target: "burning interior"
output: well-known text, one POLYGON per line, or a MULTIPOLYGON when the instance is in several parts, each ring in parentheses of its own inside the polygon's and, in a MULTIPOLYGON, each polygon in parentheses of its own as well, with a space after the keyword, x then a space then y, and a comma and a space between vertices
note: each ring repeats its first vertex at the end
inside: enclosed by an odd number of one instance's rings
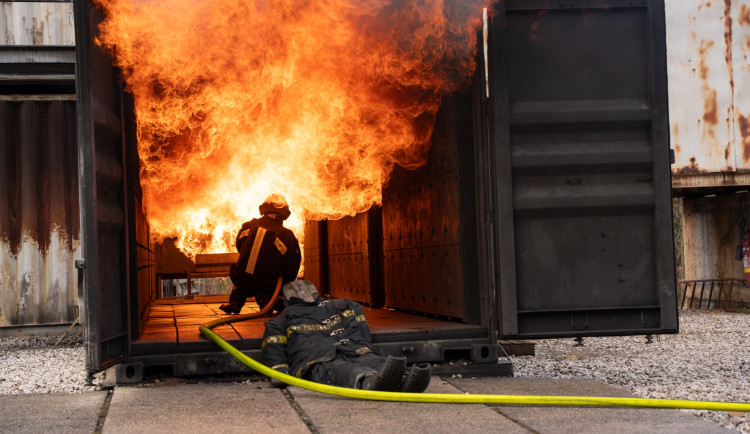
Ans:
MULTIPOLYGON (((111 53, 114 65, 121 70, 125 91, 132 95, 141 200, 141 259, 150 263, 139 274, 139 312, 136 345, 202 343, 195 326, 215 313, 231 288, 226 269, 236 258, 233 241, 241 223, 259 215, 257 207, 268 194, 280 191, 288 200, 293 213, 287 223, 304 246, 301 276, 313 281, 326 295, 356 300, 370 307, 373 331, 454 329, 460 327, 486 337, 486 327, 463 324, 480 322, 477 302, 467 311, 465 284, 477 291, 476 270, 461 269, 461 249, 467 258, 475 258, 476 241, 461 247, 460 237, 476 237, 474 223, 460 212, 475 210, 473 167, 459 175, 458 160, 474 165, 471 84, 476 72, 477 41, 482 25, 483 0, 453 2, 431 1, 190 1, 97 1, 104 14, 96 43, 111 53), (459 187, 469 193, 459 204, 459 187)), ((253 341, 262 336, 262 320, 251 324, 228 326, 218 330, 234 340, 253 341)))
MULTIPOLYGON (((110 51, 134 100, 140 184, 152 242, 169 253, 159 277, 165 277, 159 295, 227 292, 226 281, 196 289, 196 276, 221 276, 214 266, 183 276, 187 270, 227 260, 205 255, 233 252, 235 235, 242 222, 258 216, 257 205, 271 192, 282 192, 287 198, 294 213, 286 223, 305 245, 305 221, 335 220, 383 205, 383 187, 388 185, 394 166, 413 170, 426 164, 433 129, 443 96, 469 86, 475 68, 477 33, 481 24, 483 1, 454 2, 373 0, 304 2, 289 1, 193 2, 145 2, 118 0, 99 2, 106 14, 98 41, 110 51), (174 17, 175 8, 189 11, 174 17), (168 277, 185 277, 179 282, 168 277)), ((422 215, 411 217, 428 221, 430 212, 449 204, 425 203, 422 215)), ((319 258, 318 240, 311 240, 316 247, 303 252, 319 258)), ((320 286, 320 270, 311 271, 320 286)))
POLYGON ((234 252, 234 238, 241 223, 258 214, 257 207, 270 192, 283 192, 294 212, 288 223, 302 240, 304 221, 348 217, 382 203, 382 186, 388 183, 394 164, 411 169, 425 165, 433 126, 443 95, 467 87, 475 70, 476 34, 481 23, 483 0, 457 2, 360 0, 294 1, 102 1, 105 17, 98 40, 111 51, 134 101, 140 169, 140 180, 151 231, 157 240, 175 236, 178 249, 192 257, 196 254, 234 252))
MULTIPOLYGON (((407 355, 410 362, 463 358, 478 362, 497 362, 497 338, 670 332, 677 330, 671 234, 663 5, 659 1, 577 0, 565 4, 543 0, 509 0, 491 5, 482 0, 167 1, 101 0, 76 3, 79 132, 85 260, 80 262, 87 299, 89 370, 95 371, 128 358, 124 371, 139 379, 138 369, 167 365, 176 375, 241 369, 199 336, 197 327, 216 313, 227 287, 200 288, 197 279, 224 276, 233 256, 235 233, 269 193, 283 193, 293 211, 288 224, 303 244, 304 276, 329 296, 349 298, 365 304, 375 343, 383 354, 407 355), (189 281, 188 299, 161 282, 175 278, 189 281)), ((263 320, 213 329, 243 351, 259 352, 263 320)), ((509 364, 483 363, 508 374, 509 364)))

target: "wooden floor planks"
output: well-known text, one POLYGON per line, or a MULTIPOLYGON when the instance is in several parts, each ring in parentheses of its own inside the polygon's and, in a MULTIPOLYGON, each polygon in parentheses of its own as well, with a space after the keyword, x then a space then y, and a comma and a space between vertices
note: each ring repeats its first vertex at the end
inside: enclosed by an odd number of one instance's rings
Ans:
MULTIPOLYGON (((167 342, 184 343, 206 341, 200 334, 198 326, 213 320, 226 316, 218 307, 227 301, 227 296, 197 296, 191 299, 183 298, 160 299, 154 302, 137 343, 154 343, 167 342)), ((373 333, 387 332, 445 330, 475 326, 387 309, 376 309, 364 307, 366 319, 373 333)), ((264 331, 263 323, 268 320, 270 316, 263 317, 216 327, 212 330, 227 341, 235 341, 261 338, 264 331)), ((257 304, 250 302, 243 307, 241 315, 259 311, 257 304)))

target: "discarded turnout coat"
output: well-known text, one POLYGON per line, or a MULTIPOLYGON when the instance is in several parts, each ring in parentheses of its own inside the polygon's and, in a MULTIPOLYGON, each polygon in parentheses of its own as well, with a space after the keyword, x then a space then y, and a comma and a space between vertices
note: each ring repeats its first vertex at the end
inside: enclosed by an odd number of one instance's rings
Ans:
POLYGON ((370 331, 361 305, 348 299, 338 299, 328 300, 318 297, 315 302, 290 304, 280 315, 266 322, 262 346, 263 363, 272 368, 302 378, 314 364, 333 360, 340 354, 352 357, 360 356, 374 352, 370 331))
POLYGON ((284 227, 282 223, 268 216, 264 216, 244 223, 236 236, 236 247, 239 253, 239 257, 236 263, 230 266, 230 277, 233 283, 240 291, 244 297, 256 296, 256 301, 264 306, 270 299, 279 276, 281 276, 284 284, 295 280, 301 264, 301 256, 299 244, 292 231, 284 227))

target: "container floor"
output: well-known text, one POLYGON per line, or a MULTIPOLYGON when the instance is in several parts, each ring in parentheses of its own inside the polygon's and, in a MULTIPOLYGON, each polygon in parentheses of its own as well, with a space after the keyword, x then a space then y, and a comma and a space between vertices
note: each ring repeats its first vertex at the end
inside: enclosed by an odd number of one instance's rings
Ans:
MULTIPOLYGON (((139 338, 132 343, 136 345, 194 343, 207 341, 200 334, 198 326, 227 315, 218 308, 223 303, 227 303, 228 295, 220 296, 196 296, 192 298, 172 298, 158 300, 154 302, 139 338)), ((477 325, 471 325, 387 309, 378 309, 364 306, 365 316, 373 334, 383 334, 413 332, 423 332, 427 334, 444 331, 481 332, 484 327, 477 325)), ((216 327, 212 330, 227 341, 245 341, 261 339, 264 331, 263 323, 271 316, 262 317, 216 327)), ((257 304, 251 301, 243 307, 241 315, 259 311, 257 304)))

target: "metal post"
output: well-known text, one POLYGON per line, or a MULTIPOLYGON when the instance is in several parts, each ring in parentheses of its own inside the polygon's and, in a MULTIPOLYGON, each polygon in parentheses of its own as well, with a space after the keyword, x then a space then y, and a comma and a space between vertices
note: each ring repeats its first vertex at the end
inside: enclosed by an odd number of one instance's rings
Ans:
POLYGON ((687 300, 687 288, 690 284, 687 282, 686 282, 682 284, 686 286, 684 288, 682 291, 682 303, 680 303, 680 309, 685 309, 685 300, 687 300))
POLYGON ((703 281, 699 300, 698 309, 700 309, 702 304, 703 296, 705 288, 705 281, 703 281))
POLYGON ((709 296, 706 302, 706 310, 709 310, 710 308, 710 304, 712 297, 715 281, 711 281, 710 291, 709 292, 709 296))
MULTIPOLYGON (((720 307, 721 296, 723 291, 724 281, 719 281, 720 285, 719 290, 717 294, 717 299, 715 307, 717 309, 721 308, 720 307)), ((731 280, 730 282, 730 286, 732 284, 731 280)))

